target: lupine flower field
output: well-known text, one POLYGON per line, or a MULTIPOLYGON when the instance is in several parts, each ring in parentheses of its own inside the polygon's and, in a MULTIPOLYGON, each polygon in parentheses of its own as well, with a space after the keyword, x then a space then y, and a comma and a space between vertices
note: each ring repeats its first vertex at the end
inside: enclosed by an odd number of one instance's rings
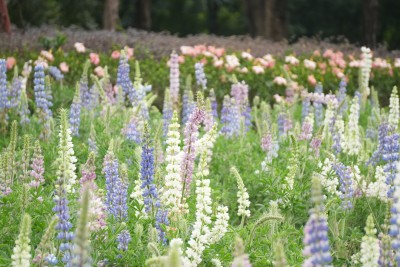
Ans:
POLYGON ((231 51, 211 46, 183 46, 166 58, 152 58, 149 54, 136 58, 135 49, 127 46, 108 53, 97 53, 84 43, 76 43, 73 51, 38 51, 21 55, 0 53, 0 89, 0 266, 160 266, 164 267, 229 266, 233 267, 266 266, 400 266, 400 233, 399 96, 400 58, 377 58, 369 48, 362 47, 356 55, 328 49, 311 53, 256 56, 249 51, 231 51))

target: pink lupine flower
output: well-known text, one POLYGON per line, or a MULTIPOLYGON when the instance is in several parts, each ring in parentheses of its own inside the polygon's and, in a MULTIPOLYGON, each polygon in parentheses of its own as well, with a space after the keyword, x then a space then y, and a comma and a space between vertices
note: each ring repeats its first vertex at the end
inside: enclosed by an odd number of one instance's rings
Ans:
POLYGON ((119 59, 120 57, 120 51, 116 50, 112 52, 111 57, 114 59, 119 59))
POLYGON ((99 77, 103 77, 105 73, 103 67, 99 66, 97 66, 94 70, 95 74, 99 77))
POLYGON ((13 68, 16 64, 16 59, 13 57, 8 57, 6 61, 6 68, 9 70, 13 68))
POLYGON ((90 53, 89 58, 90 56, 90 62, 95 65, 98 65, 100 62, 100 58, 98 54, 96 53, 90 53))
POLYGON ((69 71, 69 67, 67 63, 65 62, 61 62, 59 66, 61 71, 64 73, 70 72, 69 71))
POLYGON ((54 61, 54 57, 51 52, 44 50, 42 50, 40 54, 42 57, 51 62, 54 61))
POLYGON ((129 60, 132 56, 133 58, 134 52, 134 48, 131 48, 127 46, 124 47, 124 48, 126 52, 126 56, 129 60))
POLYGON ((86 49, 83 43, 78 42, 77 41, 74 45, 75 48, 78 53, 83 53, 87 50, 86 49))
POLYGON ((283 86, 287 85, 287 83, 286 79, 280 76, 278 76, 274 78, 273 83, 280 85, 285 85, 283 86))
POLYGON ((314 76, 315 75, 309 75, 307 81, 308 79, 308 83, 313 86, 315 86, 317 82, 314 76))
POLYGON ((260 74, 264 73, 264 68, 261 66, 252 66, 253 73, 254 71, 256 74, 260 74))

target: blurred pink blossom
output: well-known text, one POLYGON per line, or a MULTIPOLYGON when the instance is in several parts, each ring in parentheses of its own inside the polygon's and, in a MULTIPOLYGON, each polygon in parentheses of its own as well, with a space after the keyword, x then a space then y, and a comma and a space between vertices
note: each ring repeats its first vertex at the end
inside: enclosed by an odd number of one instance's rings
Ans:
POLYGON ((40 54, 43 57, 47 60, 51 62, 54 61, 54 57, 51 52, 44 50, 42 50, 40 54))
POLYGON ((6 61, 6 67, 9 71, 11 69, 15 66, 16 62, 16 59, 13 57, 8 57, 6 61))
POLYGON ((323 57, 328 58, 330 58, 334 53, 332 49, 328 49, 324 52, 323 57))
POLYGON ((90 53, 89 58, 90 56, 90 62, 95 65, 98 65, 100 63, 100 59, 98 54, 94 53, 90 53))
POLYGON ((263 67, 261 66, 252 66, 253 73, 254 72, 257 74, 261 74, 265 72, 263 67))
POLYGON ((66 62, 61 62, 59 66, 61 71, 61 72, 65 73, 69 72, 69 67, 66 62))
POLYGON ((313 53, 314 56, 320 56, 321 54, 319 50, 315 50, 313 53))
POLYGON ((240 66, 240 64, 239 60, 236 56, 236 55, 231 54, 233 55, 227 55, 225 56, 226 62, 226 64, 225 65, 228 70, 232 70, 240 66))
POLYGON ((124 47, 124 48, 126 52, 127 57, 129 60, 132 56, 133 58, 134 52, 134 48, 131 48, 127 46, 124 47))
POLYGON ((305 67, 305 68, 313 70, 316 68, 316 62, 315 62, 311 60, 305 59, 303 62, 303 63, 305 67))
POLYGON ((320 62, 319 61, 318 66, 321 70, 325 70, 327 66, 325 62, 320 62))
POLYGON ((274 78, 273 83, 280 85, 287 85, 287 83, 286 79, 280 76, 278 76, 274 78))
POLYGON ((94 70, 95 74, 99 77, 103 77, 104 75, 104 71, 103 67, 99 66, 97 66, 94 70))
POLYGON ((190 46, 181 46, 180 49, 182 54, 184 55, 188 55, 193 56, 195 55, 194 48, 190 46))
POLYGON ((178 58, 178 62, 181 64, 185 62, 185 57, 182 55, 181 54, 178 58))
POLYGON ((243 59, 252 60, 254 58, 253 55, 252 55, 248 52, 243 51, 241 54, 241 56, 243 59))
POLYGON ((116 50, 112 52, 111 57, 114 59, 119 59, 120 57, 120 51, 116 50))
POLYGON ((309 75, 307 79, 310 85, 314 86, 318 83, 317 82, 315 78, 314 75, 309 75))
POLYGON ((287 56, 285 58, 285 62, 290 64, 293 65, 297 65, 299 64, 299 60, 294 56, 292 55, 287 56))
POLYGON ((86 49, 83 43, 78 42, 77 41, 74 45, 75 48, 78 53, 83 53, 87 50, 86 49))
POLYGON ((213 66, 218 68, 223 66, 224 62, 223 59, 218 59, 220 60, 214 60, 213 65, 213 66))
POLYGON ((399 68, 400 68, 400 58, 396 58, 394 63, 394 67, 399 68))
POLYGON ((283 97, 277 94, 273 94, 275 95, 273 96, 276 102, 279 103, 283 101, 284 100, 283 97))

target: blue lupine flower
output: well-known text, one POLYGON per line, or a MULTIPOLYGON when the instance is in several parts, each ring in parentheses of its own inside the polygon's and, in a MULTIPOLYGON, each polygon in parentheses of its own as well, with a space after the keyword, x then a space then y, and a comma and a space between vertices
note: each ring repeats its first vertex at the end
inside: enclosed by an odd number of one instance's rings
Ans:
POLYGON ((210 92, 209 96, 211 104, 212 112, 213 116, 215 120, 218 120, 218 103, 216 98, 215 93, 213 89, 211 89, 210 92))
POLYGON ((60 80, 64 79, 64 75, 61 73, 60 69, 54 66, 50 66, 49 69, 49 73, 56 81, 60 81, 60 80))
POLYGON ((235 105, 235 100, 227 95, 224 97, 223 106, 221 112, 221 125, 222 123, 221 133, 228 137, 238 136, 240 132, 240 114, 237 105, 235 105))
POLYGON ((72 135, 77 136, 79 135, 80 120, 81 112, 81 101, 80 90, 78 86, 77 86, 75 95, 71 106, 70 113, 70 119, 69 117, 70 127, 72 135))
POLYGON ((339 85, 339 89, 337 97, 338 102, 339 106, 339 111, 338 111, 340 115, 343 115, 343 112, 347 110, 347 105, 346 92, 346 88, 347 84, 345 80, 343 79, 342 79, 339 85))
POLYGON ((166 136, 168 132, 168 128, 173 115, 173 105, 171 97, 169 90, 166 90, 165 97, 164 95, 163 112, 163 135, 166 136))
POLYGON ((195 71, 196 83, 201 86, 203 90, 207 88, 207 80, 204 71, 204 64, 202 63, 196 63, 195 66, 195 71))
POLYGON ((183 95, 182 102, 182 125, 186 125, 187 122, 196 105, 193 99, 193 94, 191 90, 185 90, 183 95))
POLYGON ((117 248, 120 250, 124 251, 128 250, 128 246, 130 241, 131 241, 131 237, 129 231, 127 230, 123 230, 118 234, 117 239, 118 244, 117 248))
POLYGON ((388 123, 383 123, 379 126, 378 131, 378 145, 376 151, 372 154, 371 158, 367 161, 366 165, 371 165, 375 166, 382 158, 382 157, 384 150, 385 138, 388 134, 389 130, 389 126, 388 123))
POLYGON ((52 110, 51 112, 50 108, 52 105, 51 100, 52 98, 47 89, 49 89, 50 88, 46 88, 45 79, 44 67, 42 63, 39 63, 35 66, 34 71, 34 89, 36 106, 39 111, 39 113, 43 113, 42 122, 46 122, 51 116, 52 118, 52 110))
POLYGON ((132 82, 130 78, 130 66, 127 58, 123 51, 120 58, 117 74, 117 80, 116 85, 121 87, 124 93, 128 98, 131 104, 132 103, 136 101, 137 101, 136 91, 135 90, 132 82))
POLYGON ((45 260, 47 264, 51 265, 55 265, 59 262, 58 261, 54 254, 50 254, 48 255, 43 259, 45 260))
POLYGON ((121 179, 119 175, 118 166, 118 161, 112 151, 112 147, 110 144, 110 148, 104 159, 103 168, 103 172, 105 176, 106 182, 106 205, 108 213, 112 215, 116 219, 121 221, 126 219, 128 215, 127 198, 127 186, 121 179))
POLYGON ((304 120, 308 115, 310 111, 310 106, 311 104, 310 97, 304 97, 302 103, 302 123, 304 120))
POLYGON ((22 85, 22 81, 20 77, 15 77, 12 82, 9 96, 10 100, 10 108, 18 108, 18 107, 20 103, 21 93, 22 85))
POLYGON ((139 122, 137 118, 133 115, 129 122, 126 125, 123 129, 122 131, 126 138, 126 139, 134 142, 138 144, 140 144, 141 140, 141 133, 139 130, 139 122))
POLYGON ((142 180, 141 188, 143 191, 142 195, 144 199, 145 209, 146 213, 150 213, 154 212, 155 208, 160 206, 158 196, 157 189, 154 183, 154 148, 150 147, 151 145, 151 141, 147 126, 145 126, 145 130, 143 138, 142 152, 140 176, 141 182, 142 180))
POLYGON ((386 162, 384 167, 384 171, 387 175, 386 184, 390 186, 388 193, 388 197, 391 198, 393 195, 394 189, 393 184, 394 186, 394 180, 396 176, 397 172, 397 166, 399 159, 399 134, 394 132, 389 128, 389 133, 384 137, 383 142, 382 160, 386 162))
POLYGON ((8 91, 7 85, 7 81, 6 70, 7 72, 6 64, 6 60, 4 59, 0 59, 0 112, 1 112, 6 109, 9 108, 8 91))
POLYGON ((168 211, 160 208, 157 210, 155 226, 159 234, 159 237, 162 243, 165 244, 167 243, 167 239, 163 230, 161 226, 162 224, 167 225, 169 225, 168 216, 168 211))
POLYGON ((340 190, 342 193, 341 197, 342 201, 342 205, 343 209, 351 209, 353 208, 352 199, 353 195, 352 180, 352 174, 350 168, 339 162, 340 163, 333 164, 333 168, 339 178, 340 186, 340 190))

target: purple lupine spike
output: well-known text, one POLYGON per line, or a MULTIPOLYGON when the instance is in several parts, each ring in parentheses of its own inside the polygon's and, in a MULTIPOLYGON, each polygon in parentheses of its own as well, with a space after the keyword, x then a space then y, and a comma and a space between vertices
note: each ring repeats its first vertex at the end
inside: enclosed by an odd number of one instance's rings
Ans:
POLYGON ((221 111, 221 125, 222 123, 221 133, 228 137, 238 136, 240 132, 241 121, 240 120, 240 112, 237 105, 235 104, 235 100, 226 95, 223 102, 223 107, 221 111))
POLYGON ((99 93, 96 87, 96 85, 92 85, 89 90, 90 100, 89 98, 88 110, 94 110, 99 104, 99 93))
POLYGON ((44 114, 43 121, 44 122, 49 119, 52 115, 50 108, 52 105, 51 101, 50 103, 51 97, 46 90, 45 83, 45 79, 44 68, 43 64, 39 62, 35 67, 34 70, 34 88, 36 107, 40 113, 44 114))
POLYGON ((310 98, 311 97, 307 96, 303 98, 302 105, 302 121, 304 121, 304 120, 308 115, 310 111, 311 101, 310 102, 310 98))
POLYGON ((44 165, 44 159, 40 145, 38 141, 36 141, 33 156, 32 158, 30 175, 32 178, 32 180, 29 185, 34 188, 38 188, 40 184, 44 183, 44 170, 45 172, 44 165))
POLYGON ((134 114, 126 125, 122 130, 122 132, 125 136, 126 139, 134 142, 138 144, 140 144, 141 140, 141 133, 139 129, 139 121, 138 119, 134 114))
POLYGON ((49 73, 56 81, 60 81, 60 80, 64 79, 64 76, 58 68, 54 66, 50 66, 49 69, 49 73))
POLYGON ((194 162, 196 153, 196 149, 195 144, 198 138, 199 132, 198 134, 198 129, 200 125, 204 120, 205 116, 205 112, 203 107, 197 106, 191 115, 187 124, 184 131, 185 140, 184 138, 183 156, 181 166, 181 178, 183 186, 182 193, 182 198, 189 193, 190 189, 190 184, 191 184, 194 166, 194 162))
POLYGON ((378 145, 376 151, 372 154, 371 158, 367 161, 366 165, 370 165, 375 166, 382 158, 383 153, 384 151, 385 137, 388 135, 389 131, 389 124, 385 122, 381 124, 380 125, 378 129, 378 145))
POLYGON ((7 72, 6 64, 6 60, 4 59, 0 59, 0 112, 2 112, 7 109, 8 109, 10 105, 8 97, 7 79, 6 70, 7 72))
POLYGON ((399 134, 395 132, 389 128, 388 135, 384 136, 383 143, 382 160, 386 162, 384 167, 384 171, 387 175, 386 184, 390 186, 388 193, 388 197, 390 198, 393 196, 394 188, 394 180, 396 177, 398 171, 397 169, 397 165, 399 161, 399 134))
POLYGON ((343 79, 342 79, 339 85, 339 89, 337 97, 338 102, 339 106, 339 114, 342 115, 347 109, 346 91, 346 88, 347 84, 345 80, 343 79))
POLYGON ((278 125, 278 130, 279 136, 284 136, 282 135, 286 134, 285 129, 285 125, 286 117, 287 117, 286 113, 280 112, 282 113, 279 113, 277 121, 278 125))
POLYGON ((132 103, 136 101, 136 95, 133 84, 130 78, 130 66, 128 62, 128 58, 126 57, 125 52, 122 52, 120 57, 118 69, 117 74, 117 80, 116 85, 121 87, 126 97, 128 97, 129 101, 132 103))
POLYGON ((126 251, 128 250, 128 246, 131 240, 131 238, 130 234, 128 230, 123 230, 118 234, 117 239, 118 245, 117 247, 119 250, 126 251))
POLYGON ((171 100, 174 105, 177 105, 179 101, 179 89, 180 85, 179 78, 180 74, 179 69, 179 60, 178 62, 179 57, 174 50, 171 55, 169 63, 170 69, 170 88, 169 86, 170 92, 171 100))
POLYGON ((244 123, 245 131, 248 131, 251 125, 251 109, 249 103, 248 95, 249 89, 248 85, 244 82, 240 82, 240 83, 233 84, 231 88, 231 95, 234 100, 235 98, 235 102, 240 113, 241 119, 244 123))
MULTIPOLYGON (((384 252, 386 252, 381 256, 391 256, 390 254, 395 255, 396 263, 398 263, 394 266, 400 266, 400 177, 397 173, 394 178, 392 189, 393 195, 391 206, 391 214, 390 223, 389 234, 391 238, 387 240, 381 240, 387 242, 382 242, 384 246, 391 242, 391 248, 386 247, 384 252), (392 253, 392 250, 393 249, 395 253, 392 253)), ((383 259, 390 262, 390 258, 383 259)), ((382 266, 390 266, 388 265, 379 265, 382 266)))
POLYGON ((323 97, 321 97, 323 94, 323 88, 321 84, 320 83, 315 87, 315 92, 313 93, 317 95, 317 96, 313 102, 313 104, 315 112, 315 122, 318 129, 321 125, 322 125, 324 117, 323 110, 323 105, 322 101, 323 97))
POLYGON ((103 168, 103 172, 105 176, 106 180, 106 205, 108 213, 112 215, 116 219, 121 221, 126 219, 128 215, 127 198, 127 186, 122 180, 119 174, 118 167, 118 161, 112 151, 112 144, 110 144, 109 150, 104 159, 103 168))
POLYGON ((163 135, 166 136, 167 134, 169 125, 173 115, 173 105, 170 94, 170 90, 169 92, 168 88, 165 92, 163 107, 163 135))
POLYGON ((204 68, 204 64, 202 63, 196 63, 195 66, 195 73, 196 81, 197 85, 200 85, 203 90, 207 88, 207 79, 205 75, 204 68))
POLYGON ((320 182, 317 178, 313 178, 311 192, 311 200, 313 204, 313 208, 310 209, 310 216, 304 228, 304 238, 303 242, 305 246, 303 254, 306 258, 302 266, 304 267, 329 266, 332 261, 328 236, 328 225, 326 216, 324 213, 324 208, 322 191, 320 182))
POLYGON ((143 191, 142 195, 144 199, 145 211, 150 214, 154 214, 155 209, 160 206, 160 202, 159 202, 157 190, 156 186, 154 182, 154 149, 155 148, 151 147, 152 143, 150 137, 147 125, 145 125, 144 130, 143 140, 142 147, 142 153, 140 174, 140 178, 142 182, 141 187, 143 191))
POLYGON ((339 162, 332 165, 332 167, 336 173, 336 174, 339 178, 340 186, 340 190, 342 193, 341 197, 342 201, 342 208, 345 209, 352 209, 353 207, 352 199, 353 195, 353 186, 351 169, 343 164, 339 162))
POLYGON ((218 120, 219 116, 218 118, 218 104, 214 90, 215 89, 210 89, 209 100, 210 98, 211 104, 212 112, 214 119, 214 120, 218 120))
POLYGON ((167 239, 165 233, 162 228, 161 225, 169 225, 168 215, 168 211, 160 208, 158 208, 156 216, 155 228, 156 228, 159 234, 159 238, 162 243, 165 244, 167 243, 167 239))
POLYGON ((186 125, 187 122, 194 109, 196 104, 194 102, 193 98, 193 94, 191 90, 185 90, 184 93, 182 100, 182 125, 186 125))
POLYGON ((70 124, 71 134, 75 136, 79 136, 80 119, 81 113, 81 101, 80 90, 79 86, 77 86, 73 101, 71 105, 70 112, 69 122, 70 124))
POLYGON ((25 90, 23 90, 23 91, 21 94, 21 98, 19 111, 18 111, 20 118, 20 123, 21 125, 25 125, 29 123, 30 121, 30 112, 28 104, 28 101, 25 90))
POLYGON ((318 158, 320 154, 320 147, 322 143, 322 140, 320 136, 317 136, 313 138, 312 139, 310 143, 310 146, 314 152, 315 156, 316 157, 318 158))
POLYGON ((22 78, 20 77, 15 77, 12 82, 11 86, 10 95, 9 93, 10 101, 10 108, 18 108, 18 107, 20 104, 21 98, 22 82, 22 78))

